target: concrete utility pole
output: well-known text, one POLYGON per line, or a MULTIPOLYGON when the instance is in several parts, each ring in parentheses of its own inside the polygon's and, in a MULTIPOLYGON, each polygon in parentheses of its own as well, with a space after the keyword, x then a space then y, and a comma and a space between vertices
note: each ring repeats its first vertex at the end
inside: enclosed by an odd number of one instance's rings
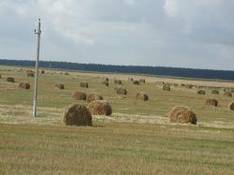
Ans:
POLYGON ((40 49, 40 45, 41 29, 41 22, 39 17, 38 22, 38 29, 36 29, 34 30, 34 34, 38 35, 37 36, 37 52, 36 56, 35 71, 35 76, 34 89, 33 104, 33 117, 35 118, 37 115, 37 99, 38 83, 38 69, 39 65, 40 49))

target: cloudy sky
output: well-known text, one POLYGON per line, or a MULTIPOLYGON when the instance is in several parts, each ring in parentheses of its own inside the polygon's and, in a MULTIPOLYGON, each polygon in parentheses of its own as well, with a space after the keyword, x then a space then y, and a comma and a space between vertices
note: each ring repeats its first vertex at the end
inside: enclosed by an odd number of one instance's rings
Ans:
POLYGON ((84 63, 94 63, 128 65, 146 65, 201 68, 216 69, 225 69, 234 70, 234 0, 0 0, 0 58, 19 59, 33 59, 35 54, 35 36, 32 32, 36 26, 36 21, 39 16, 42 20, 42 60, 68 61, 84 63))

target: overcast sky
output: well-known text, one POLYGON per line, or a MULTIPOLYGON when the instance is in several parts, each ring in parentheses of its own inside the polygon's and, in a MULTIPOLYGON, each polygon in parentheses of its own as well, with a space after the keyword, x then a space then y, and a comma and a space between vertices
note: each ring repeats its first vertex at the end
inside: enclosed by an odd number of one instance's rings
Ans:
POLYGON ((36 26, 36 21, 39 16, 42 20, 42 60, 69 61, 83 63, 94 63, 128 65, 145 65, 162 66, 185 67, 234 70, 234 0, 0 0, 0 58, 19 59, 33 59, 35 54, 35 36, 32 32, 36 26))

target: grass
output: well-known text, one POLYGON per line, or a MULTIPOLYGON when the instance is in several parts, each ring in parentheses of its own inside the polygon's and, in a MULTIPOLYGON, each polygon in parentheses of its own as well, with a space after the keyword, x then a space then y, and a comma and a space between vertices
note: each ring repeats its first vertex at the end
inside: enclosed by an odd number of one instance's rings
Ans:
MULTIPOLYGON (((201 174, 214 175, 224 174, 231 175, 234 171, 234 112, 228 110, 227 106, 234 98, 224 97, 221 89, 219 95, 211 95, 211 89, 206 89, 208 95, 197 95, 197 89, 187 89, 179 87, 173 87, 171 92, 162 91, 161 86, 156 84, 157 78, 145 77, 147 83, 139 86, 134 85, 125 79, 129 76, 72 72, 65 76, 63 72, 46 70, 46 74, 40 76, 39 101, 39 116, 35 119, 31 119, 32 90, 23 90, 18 88, 18 83, 25 81, 33 85, 33 79, 26 76, 25 72, 17 68, 0 66, 1 77, 0 84, 0 174, 187 174, 201 174), (100 94, 111 103, 114 112, 112 117, 94 116, 94 127, 66 127, 61 122, 64 109, 72 103, 85 103, 71 99, 72 93, 77 90, 100 94), (198 115, 198 126, 170 124, 166 116, 172 107, 177 105, 188 106, 198 115), (114 76, 123 80, 123 87, 127 88, 129 93, 126 97, 115 95, 113 82, 114 76), (140 91, 145 91, 149 96, 150 100, 146 102, 135 100, 135 94, 140 91), (204 101, 208 98, 216 98, 219 102, 219 108, 206 106, 204 101), (101 83, 107 75, 111 80, 110 87, 105 87, 101 83), (88 81, 90 88, 86 89, 78 87, 81 81, 88 81), (53 86, 57 83, 65 83, 65 90, 58 90, 53 86), (6 83, 5 78, 9 76, 16 77, 16 83, 6 83)), ((225 82, 225 85, 234 87, 232 82, 225 82)), ((202 85, 208 83, 204 81, 198 82, 202 85)), ((172 82, 179 81, 172 78, 172 82)), ((215 87, 219 82, 214 82, 215 87)), ((224 85, 221 81, 220 86, 224 85)), ((186 80, 181 80, 186 83, 186 80)))
POLYGON ((0 133, 1 137, 0 144, 0 165, 2 173, 11 174, 205 174, 233 174, 234 168, 234 146, 233 137, 234 131, 229 129, 223 129, 217 130, 206 128, 202 128, 182 126, 175 126, 171 127, 156 125, 110 123, 103 126, 91 127, 82 127, 78 128, 74 127, 43 126, 33 125, 0 125, 0 133))

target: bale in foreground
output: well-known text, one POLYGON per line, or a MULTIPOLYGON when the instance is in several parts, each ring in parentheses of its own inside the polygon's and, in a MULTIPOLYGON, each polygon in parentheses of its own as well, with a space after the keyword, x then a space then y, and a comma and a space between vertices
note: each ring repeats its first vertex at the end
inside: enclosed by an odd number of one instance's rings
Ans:
POLYGON ((189 109, 184 107, 174 107, 171 111, 168 116, 170 120, 170 122, 177 123, 188 123, 195 124, 197 123, 197 119, 196 114, 189 109))
POLYGON ((7 77, 6 80, 8 82, 14 83, 15 81, 16 80, 12 77, 7 77))
POLYGON ((95 100, 88 104, 88 109, 90 110, 91 114, 96 115, 103 115, 110 116, 112 113, 112 109, 111 105, 107 102, 103 100, 95 100))
POLYGON ((63 122, 67 125, 85 126, 92 126, 92 116, 90 112, 87 108, 86 106, 77 104, 75 104, 73 105, 67 109, 66 110, 64 115, 63 122))

